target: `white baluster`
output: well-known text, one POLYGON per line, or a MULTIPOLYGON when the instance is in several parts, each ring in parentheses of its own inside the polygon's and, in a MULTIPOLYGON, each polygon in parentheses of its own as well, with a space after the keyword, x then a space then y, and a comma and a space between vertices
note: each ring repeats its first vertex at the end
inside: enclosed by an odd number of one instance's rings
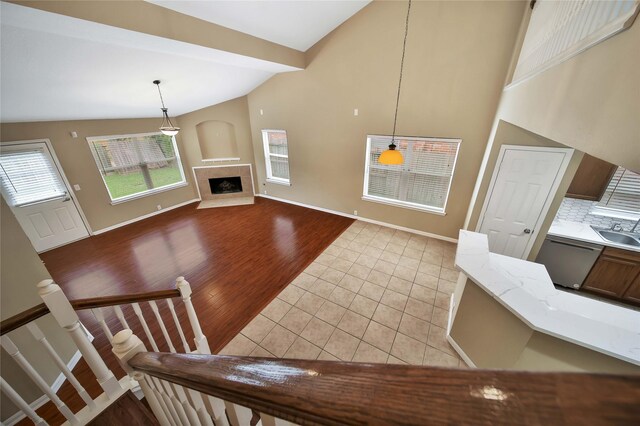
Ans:
POLYGON ((169 395, 166 391, 163 385, 163 381, 154 377, 150 376, 155 386, 162 398, 164 402, 165 406, 169 412, 172 420, 175 425, 182 425, 181 420, 177 413, 174 405, 169 395))
POLYGON ((197 351, 201 354, 211 354, 210 348, 206 337, 203 333, 201 328, 194 308, 191 299, 192 290, 189 284, 184 277, 181 276, 176 279, 176 288, 180 291, 182 300, 183 300, 194 335, 194 339, 197 351))
POLYGON ((52 401, 67 420, 72 424, 78 424, 78 420, 74 414, 49 386, 34 368, 29 363, 24 357, 9 337, 5 335, 6 336, 0 336, 0 344, 7 352, 25 372, 47 396, 52 401))
MULTIPOLYGON (((212 354, 206 337, 203 333, 191 300, 192 291, 190 285, 181 275, 176 280, 176 287, 180 292, 194 335, 194 340, 198 354, 212 354)), ((225 405, 224 401, 218 398, 207 395, 203 395, 203 399, 206 408, 217 426, 228 426, 227 417, 225 411, 225 405)))
POLYGON ((154 314, 159 325, 163 335, 169 347, 171 353, 175 353, 176 351, 173 345, 169 335, 162 319, 160 315, 158 307, 154 300, 148 302, 154 314))
POLYGON ((168 306, 174 321, 177 330, 181 339, 185 353, 190 353, 190 349, 185 337, 183 330, 176 314, 173 302, 171 299, 166 299, 167 306, 168 306))
MULTIPOLYGON (((116 357, 121 366, 130 376, 136 380, 136 374, 144 376, 144 374, 135 371, 129 366, 128 361, 136 354, 142 352, 147 352, 143 342, 128 328, 117 333, 112 340, 112 352, 116 357)), ((160 407, 155 395, 150 390, 144 381, 145 385, 141 384, 141 388, 150 405, 157 419, 165 424, 170 423, 164 414, 164 412, 160 407)))
POLYGON ((130 328, 126 320, 123 312, 120 306, 116 304, 113 308, 117 317, 119 320, 124 329, 130 329, 130 328))
POLYGON ((78 393, 83 400, 91 409, 95 409, 95 403, 67 366, 55 351, 35 322, 32 322, 26 325, 27 328, 35 339, 43 345, 55 363, 78 393))
POLYGON ((111 341, 113 337, 113 335, 106 322, 105 319, 104 313, 102 308, 96 308, 91 310, 94 316, 98 322, 104 333, 108 338, 110 342, 111 341))
POLYGON ((77 315, 70 303, 58 285, 57 286, 51 279, 42 281, 38 285, 38 290, 39 294, 55 319, 59 325, 67 330, 90 368, 96 377, 98 382, 109 398, 120 396, 122 390, 121 386, 113 374, 107 367, 95 348, 82 330, 81 324, 77 315))
POLYGON ((163 425, 170 425, 171 423, 167 417, 165 411, 156 394, 150 386, 146 379, 145 373, 137 372, 132 373, 132 378, 138 382, 145 397, 150 406, 152 411, 162 426, 163 425))
POLYGON ((159 352, 158 347, 151 333, 147 323, 143 315, 140 305, 137 303, 132 303, 131 305, 140 322, 142 326, 146 336, 155 352, 159 352))
POLYGON ((2 390, 17 407, 28 417, 32 420, 35 425, 48 425, 30 406, 1 376, 0 378, 0 387, 2 390))
POLYGON ((163 412, 166 419, 172 425, 176 425, 174 420, 169 409, 168 408, 161 392, 158 391, 156 383, 151 376, 145 376, 144 380, 145 380, 147 384, 154 394, 163 412))
POLYGON ((198 415, 194 408, 190 403, 190 401, 187 397, 186 393, 183 387, 173 383, 169 383, 176 397, 180 403, 185 414, 188 419, 189 424, 192 425, 201 426, 200 419, 199 421, 198 415))
POLYGON ((226 401, 224 401, 227 413, 229 419, 229 423, 233 426, 239 426, 250 425, 253 417, 253 413, 250 409, 243 406, 226 401))
POLYGON ((204 425, 209 426, 214 426, 211 417, 207 411, 202 394, 192 389, 185 388, 188 397, 199 418, 200 422, 204 425))
POLYGON ((189 425, 189 421, 184 410, 173 389, 171 386, 171 384, 163 380, 160 380, 161 385, 165 393, 168 397, 178 418, 178 424, 183 425, 189 425))

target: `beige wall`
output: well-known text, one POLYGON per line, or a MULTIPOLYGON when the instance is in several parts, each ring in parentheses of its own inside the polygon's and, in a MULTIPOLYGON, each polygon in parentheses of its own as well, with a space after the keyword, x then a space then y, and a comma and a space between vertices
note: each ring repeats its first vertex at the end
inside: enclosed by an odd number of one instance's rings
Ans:
POLYGON ((248 110, 247 97, 243 96, 239 98, 199 110, 177 117, 177 122, 181 129, 180 136, 183 143, 183 157, 189 166, 188 173, 192 176, 191 166, 204 166, 238 164, 251 164, 255 171, 254 152, 252 141, 248 110), (202 159, 207 157, 201 148, 197 128, 198 124, 211 120, 221 121, 231 124, 235 133, 235 140, 240 161, 224 162, 203 162, 202 159))
MULTIPOLYGON (((2 198, 0 204, 0 318, 3 320, 43 302, 37 294, 36 285, 41 280, 51 277, 6 203, 2 198)), ((38 366, 38 370, 45 380, 51 384, 58 377, 59 371, 55 365, 45 354, 40 346, 33 339, 24 327, 9 333, 9 337, 14 341, 29 361, 38 366)), ((34 383, 30 380, 7 354, 4 350, 0 350, 0 366, 3 378, 30 403, 42 395, 34 383)), ((36 322, 64 361, 69 361, 75 352, 75 347, 66 333, 55 325, 51 316, 47 315, 36 322)), ((1 422, 18 411, 2 392, 1 403, 1 422)))
POLYGON ((71 185, 80 184, 81 190, 76 192, 77 199, 89 222, 90 227, 95 231, 157 211, 157 204, 165 208, 193 199, 197 197, 192 178, 184 158, 184 145, 181 141, 181 133, 176 137, 186 175, 188 186, 175 189, 118 204, 112 205, 107 191, 85 137, 95 136, 118 135, 149 132, 157 132, 160 119, 147 119, 93 120, 23 123, 3 123, 0 129, 2 142, 48 138, 51 142, 65 174, 71 185), (75 130, 78 134, 78 138, 72 138, 70 133, 75 130))
MULTIPOLYGON (((539 146, 544 147, 567 148, 563 145, 503 121, 499 121, 492 143, 488 148, 487 172, 479 177, 478 199, 483 201, 475 203, 470 211, 469 222, 466 229, 477 229, 482 208, 502 145, 539 146)), ((535 259, 558 209, 582 159, 583 153, 575 150, 550 206, 548 215, 540 228, 534 231, 535 242, 528 257, 531 260, 535 259)))
POLYGON ((640 172, 640 53, 640 21, 636 20, 631 28, 536 76, 506 89, 503 94, 496 119, 507 121, 548 138, 610 162, 640 172))
POLYGON ((357 210, 362 216, 454 238, 462 226, 511 56, 525 2, 417 2, 413 3, 397 132, 402 135, 455 137, 463 139, 446 215, 442 216, 362 201, 366 134, 391 134, 406 6, 405 2, 373 2, 339 27, 307 52, 308 67, 303 71, 277 75, 253 91, 248 96, 259 189, 273 196, 347 213, 357 210), (285 129, 288 133, 292 183, 290 187, 266 183, 261 133, 262 128, 285 129), (353 108, 359 108, 359 116, 353 116, 353 108))

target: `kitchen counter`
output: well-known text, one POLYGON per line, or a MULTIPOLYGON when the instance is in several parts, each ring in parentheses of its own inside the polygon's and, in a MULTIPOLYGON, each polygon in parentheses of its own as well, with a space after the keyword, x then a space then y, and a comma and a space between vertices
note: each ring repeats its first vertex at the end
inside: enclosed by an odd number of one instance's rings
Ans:
MULTIPOLYGON (((556 289, 543 265, 489 252, 487 236, 483 234, 460 230, 455 265, 475 284, 532 330, 640 366, 640 311, 584 297, 578 294, 556 289)), ((456 325, 457 316, 455 302, 465 296, 457 293, 468 292, 460 282, 454 296, 454 307, 451 311, 449 330, 456 325)), ((572 234, 587 241, 600 237, 591 230, 593 236, 584 230, 564 226, 561 230, 575 230, 572 234)), ((468 320, 467 328, 475 327, 468 314, 463 314, 460 323, 468 320)), ((491 324, 495 333, 495 327, 504 328, 506 324, 491 324)), ((487 325, 478 324, 478 330, 487 325)), ((512 343, 500 341, 505 345, 512 343)), ((467 299, 468 304, 474 299, 467 299)))
POLYGON ((633 246, 609 241, 603 238, 587 224, 562 220, 555 220, 552 224, 548 232, 548 235, 568 238, 574 240, 599 244, 605 246, 618 248, 626 250, 640 252, 640 247, 633 246))

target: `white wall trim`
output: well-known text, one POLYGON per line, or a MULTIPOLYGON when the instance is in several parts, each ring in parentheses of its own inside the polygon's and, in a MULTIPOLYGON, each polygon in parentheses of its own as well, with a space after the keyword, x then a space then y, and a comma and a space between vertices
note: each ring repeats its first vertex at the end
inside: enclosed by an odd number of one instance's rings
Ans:
MULTIPOLYGON (((6 420, 3 424, 10 426, 15 424, 27 417, 22 411, 18 411, 6 420)), ((28 405, 34 410, 36 410, 51 400, 45 395, 43 395, 28 405)), ((66 380, 66 377, 61 372, 51 386, 54 393, 57 393, 66 380)), ((68 369, 72 371, 73 369, 82 357, 81 353, 78 349, 67 364, 68 369)))
POLYGON ((176 204, 172 206, 161 209, 142 216, 116 224, 111 226, 94 231, 92 235, 98 235, 121 227, 140 221, 159 214, 190 204, 201 200, 197 198, 180 203, 176 204))
POLYGON ((275 197, 263 194, 256 194, 256 196, 295 205, 329 213, 374 224, 391 228, 427 237, 441 240, 454 243, 457 243, 457 239, 430 233, 389 223, 350 214, 315 206, 275 197))

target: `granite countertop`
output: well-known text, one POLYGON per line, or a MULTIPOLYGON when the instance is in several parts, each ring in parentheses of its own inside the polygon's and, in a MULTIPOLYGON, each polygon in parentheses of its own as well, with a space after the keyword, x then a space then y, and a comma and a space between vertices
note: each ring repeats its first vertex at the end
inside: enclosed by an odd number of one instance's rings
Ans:
POLYGON ((483 234, 460 230, 456 259, 456 266, 469 278, 534 330, 544 333, 640 366, 640 311, 584 297, 578 294, 559 290, 555 288, 544 266, 536 263, 489 252, 487 236, 483 234))
POLYGON ((631 251, 640 252, 640 247, 613 242, 606 240, 600 236, 597 232, 593 230, 589 224, 574 222, 563 220, 555 220, 552 224, 548 232, 548 235, 568 238, 574 240, 599 244, 605 246, 613 247, 631 251))

